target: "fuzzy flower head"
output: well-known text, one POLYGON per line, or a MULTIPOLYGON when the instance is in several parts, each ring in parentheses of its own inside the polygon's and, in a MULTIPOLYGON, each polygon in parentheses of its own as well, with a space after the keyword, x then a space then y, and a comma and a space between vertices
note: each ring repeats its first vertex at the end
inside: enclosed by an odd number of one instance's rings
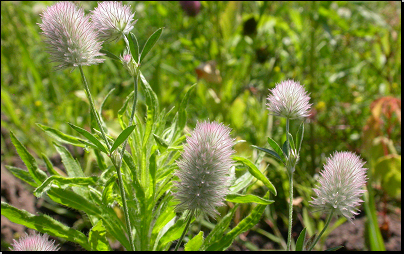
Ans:
POLYGON ((135 14, 131 12, 130 5, 124 5, 120 2, 104 1, 106 2, 99 3, 97 7, 93 10, 91 15, 92 21, 100 34, 100 39, 107 41, 111 41, 118 40, 123 34, 127 34, 133 29, 135 24, 137 20, 133 21, 133 18, 135 14))
POLYGON ((13 238, 12 248, 10 248, 10 250, 15 251, 57 251, 61 248, 56 245, 54 240, 48 240, 49 235, 45 234, 44 235, 33 233, 35 234, 29 234, 31 235, 26 234, 23 236, 17 241, 13 238))
POLYGON ((329 212, 333 210, 337 215, 342 215, 350 221, 357 213, 358 209, 357 207, 363 201, 359 198, 365 191, 363 188, 366 183, 366 168, 362 168, 365 162, 360 159, 360 157, 350 152, 335 152, 331 157, 327 159, 324 169, 320 172, 319 187, 312 190, 317 194, 317 198, 312 198, 311 205, 316 208, 329 212))
POLYGON ((309 96, 302 85, 298 82, 291 80, 286 80, 275 86, 277 87, 270 89, 270 93, 267 99, 268 101, 267 105, 269 110, 275 115, 291 119, 300 118, 309 116, 309 111, 312 104, 309 104, 310 97, 309 96))
POLYGON ((230 136, 230 128, 216 122, 198 122, 190 137, 187 137, 187 143, 184 147, 184 151, 181 158, 177 163, 179 168, 174 174, 179 177, 180 182, 174 182, 177 189, 174 195, 176 199, 180 202, 176 208, 177 211, 190 210, 196 210, 213 217, 218 214, 216 207, 223 205, 224 199, 228 192, 230 181, 229 171, 233 164, 232 159, 229 157, 235 152, 232 148, 234 141, 230 136))
POLYGON ((42 21, 39 25, 43 32, 42 34, 46 37, 45 42, 50 46, 48 51, 51 55, 52 61, 61 63, 60 64, 57 69, 63 69, 69 67, 75 67, 83 65, 89 65, 101 63, 105 60, 98 57, 105 55, 99 52, 103 44, 97 40, 97 34, 89 20, 89 17, 85 15, 83 10, 71 2, 59 2, 47 8, 41 15, 42 21))

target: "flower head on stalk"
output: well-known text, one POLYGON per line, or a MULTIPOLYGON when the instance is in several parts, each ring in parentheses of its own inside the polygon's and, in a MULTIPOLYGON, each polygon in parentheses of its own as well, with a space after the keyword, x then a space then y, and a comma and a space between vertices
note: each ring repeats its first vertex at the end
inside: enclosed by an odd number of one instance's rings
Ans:
POLYGON ((235 152, 232 148, 234 141, 230 136, 230 128, 216 122, 198 122, 190 137, 187 137, 187 143, 184 147, 184 151, 181 158, 177 163, 179 168, 174 175, 179 176, 180 182, 173 182, 177 188, 175 195, 176 199, 181 202, 175 207, 179 211, 188 210, 193 211, 197 210, 212 216, 218 214, 216 207, 223 205, 224 198, 227 194, 230 183, 229 171, 233 164, 232 159, 229 157, 235 152))
POLYGON ((291 119, 299 118, 303 118, 309 116, 309 111, 312 104, 309 104, 310 97, 309 96, 302 85, 298 82, 291 80, 286 80, 275 86, 277 87, 270 89, 270 93, 267 99, 268 101, 267 105, 269 110, 275 115, 291 119))
POLYGON ((138 20, 133 21, 134 13, 132 13, 130 9, 130 5, 124 5, 120 2, 113 1, 106 1, 99 4, 92 12, 91 18, 97 30, 99 31, 101 40, 110 41, 118 40, 121 36, 129 33, 134 27, 134 25, 138 20))
POLYGON ((365 191, 363 188, 366 183, 366 168, 362 168, 365 162, 360 159, 360 157, 351 152, 335 152, 331 157, 327 159, 324 169, 320 172, 319 187, 312 190, 317 194, 317 198, 312 198, 311 205, 327 212, 334 211, 336 214, 345 216, 349 221, 356 215, 358 210, 357 206, 364 201, 359 198, 365 191))
POLYGON ((59 2, 49 7, 41 14, 42 22, 39 26, 43 30, 42 34, 46 37, 45 42, 50 46, 48 51, 51 55, 52 61, 61 63, 56 67, 59 69, 63 69, 69 67, 77 67, 83 65, 89 65, 101 63, 105 60, 99 57, 105 55, 99 52, 103 44, 97 40, 97 33, 94 29, 92 24, 89 20, 89 17, 84 15, 84 10, 80 8, 71 2, 59 2))
POLYGON ((45 234, 43 235, 34 233, 29 235, 26 232, 25 236, 23 236, 17 241, 13 238, 12 248, 10 248, 10 250, 15 251, 57 251, 61 248, 56 245, 54 240, 48 240, 49 235, 45 234))

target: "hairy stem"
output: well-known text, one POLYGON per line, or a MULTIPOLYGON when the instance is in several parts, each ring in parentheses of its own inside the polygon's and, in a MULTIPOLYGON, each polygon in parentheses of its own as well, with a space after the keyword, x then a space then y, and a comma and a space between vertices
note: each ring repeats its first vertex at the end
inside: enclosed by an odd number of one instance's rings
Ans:
POLYGON ((319 240, 325 231, 327 227, 328 227, 330 222, 333 215, 333 211, 335 210, 331 210, 331 212, 328 217, 325 225, 323 229, 317 237, 314 242, 313 242, 308 250, 309 251, 311 251, 319 240))
POLYGON ((175 247, 175 250, 173 251, 177 251, 185 235, 188 230, 190 223, 194 214, 194 210, 193 210, 188 213, 187 223, 181 236, 175 247))
MULTIPOLYGON (((294 168, 287 168, 287 170, 289 174, 289 194, 290 198, 289 207, 289 212, 288 231, 287 250, 290 251, 291 249, 291 240, 293 216, 293 174, 294 168)), ((286 127, 287 146, 288 156, 289 157, 291 152, 290 151, 289 146, 290 148, 288 135, 289 131, 289 118, 287 118, 286 127)), ((286 159, 289 160, 289 158, 286 159)))

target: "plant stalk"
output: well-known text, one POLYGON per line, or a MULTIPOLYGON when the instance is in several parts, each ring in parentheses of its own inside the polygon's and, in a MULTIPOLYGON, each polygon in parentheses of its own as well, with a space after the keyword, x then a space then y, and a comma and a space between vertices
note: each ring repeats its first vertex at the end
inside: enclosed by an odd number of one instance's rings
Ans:
MULTIPOLYGON (((291 240, 293 216, 293 174, 294 168, 287 168, 287 170, 289 174, 289 194, 290 198, 289 207, 289 213, 288 230, 287 251, 290 251, 291 249, 291 240)), ((290 148, 288 135, 289 131, 289 118, 287 118, 286 127, 287 148, 288 153, 288 157, 290 157, 290 148)))
POLYGON ((325 231, 327 227, 328 227, 330 222, 333 215, 334 210, 331 210, 331 212, 328 217, 325 225, 323 229, 317 237, 314 242, 313 242, 308 250, 309 251, 311 251, 319 240, 325 231))
POLYGON ((193 210, 189 212, 188 216, 187 223, 181 236, 175 247, 175 250, 173 251, 177 251, 186 233, 187 232, 195 210, 193 210))

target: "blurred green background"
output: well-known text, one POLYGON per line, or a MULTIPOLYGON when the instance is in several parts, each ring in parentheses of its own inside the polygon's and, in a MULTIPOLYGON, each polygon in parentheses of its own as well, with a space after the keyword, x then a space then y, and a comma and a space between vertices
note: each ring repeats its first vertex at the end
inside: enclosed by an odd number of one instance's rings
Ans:
MULTIPOLYGON (((368 196, 362 210, 367 222, 367 242, 365 249, 382 249, 383 222, 378 225, 377 218, 397 213, 401 222, 401 2, 364 2, 201 2, 199 13, 193 17, 186 15, 178 2, 125 2, 132 5, 137 21, 134 31, 141 46, 156 29, 164 27, 162 36, 141 67, 143 73, 158 96, 161 108, 178 107, 182 96, 192 84, 198 83, 189 100, 187 130, 192 129, 198 120, 216 120, 231 126, 233 137, 248 142, 236 144, 237 155, 256 161, 257 154, 250 145, 265 146, 268 135, 279 143, 285 139, 285 119, 269 116, 265 104, 269 89, 285 79, 300 81, 310 93, 313 113, 306 121, 306 132, 295 180, 296 214, 301 214, 294 222, 308 228, 310 236, 323 226, 321 214, 312 213, 308 202, 313 194, 312 190, 326 157, 336 150, 354 151, 368 162, 369 173, 368 196), (377 247, 370 243, 378 239, 381 243, 377 247)), ((16 154, 14 147, 6 145, 10 129, 31 152, 39 157, 42 152, 51 157, 56 153, 51 140, 35 123, 39 123, 75 135, 67 123, 88 127, 90 121, 89 110, 78 70, 53 71, 38 25, 41 21, 39 15, 52 1, 41 2, 1 1, 1 156, 2 164, 11 165, 16 154)), ((112 87, 116 89, 106 103, 103 117, 110 128, 118 133, 117 113, 127 95, 131 92, 131 78, 118 62, 107 59, 104 64, 83 68, 98 106, 112 87)), ((275 206, 270 206, 260 224, 265 230, 257 226, 257 232, 275 243, 275 248, 283 248, 287 219, 288 182, 286 173, 272 158, 265 158, 261 165, 262 171, 268 166, 267 175, 278 190, 275 206)), ((125 44, 122 40, 117 43, 104 45, 106 49, 119 56, 125 44)), ((77 2, 88 12, 97 6, 97 2, 77 2)), ((241 207, 235 219, 243 217, 252 207, 241 207)), ((264 188, 256 183, 250 192, 264 193, 264 188)), ((300 122, 292 120, 291 133, 296 132, 300 122)), ((248 249, 259 248, 251 242, 241 240, 248 249)), ((94 173, 91 164, 87 164, 87 174, 94 173)), ((140 89, 140 112, 144 98, 140 89)), ((294 226, 300 233, 302 227, 294 226)), ((88 159, 84 154, 83 163, 88 159)))

